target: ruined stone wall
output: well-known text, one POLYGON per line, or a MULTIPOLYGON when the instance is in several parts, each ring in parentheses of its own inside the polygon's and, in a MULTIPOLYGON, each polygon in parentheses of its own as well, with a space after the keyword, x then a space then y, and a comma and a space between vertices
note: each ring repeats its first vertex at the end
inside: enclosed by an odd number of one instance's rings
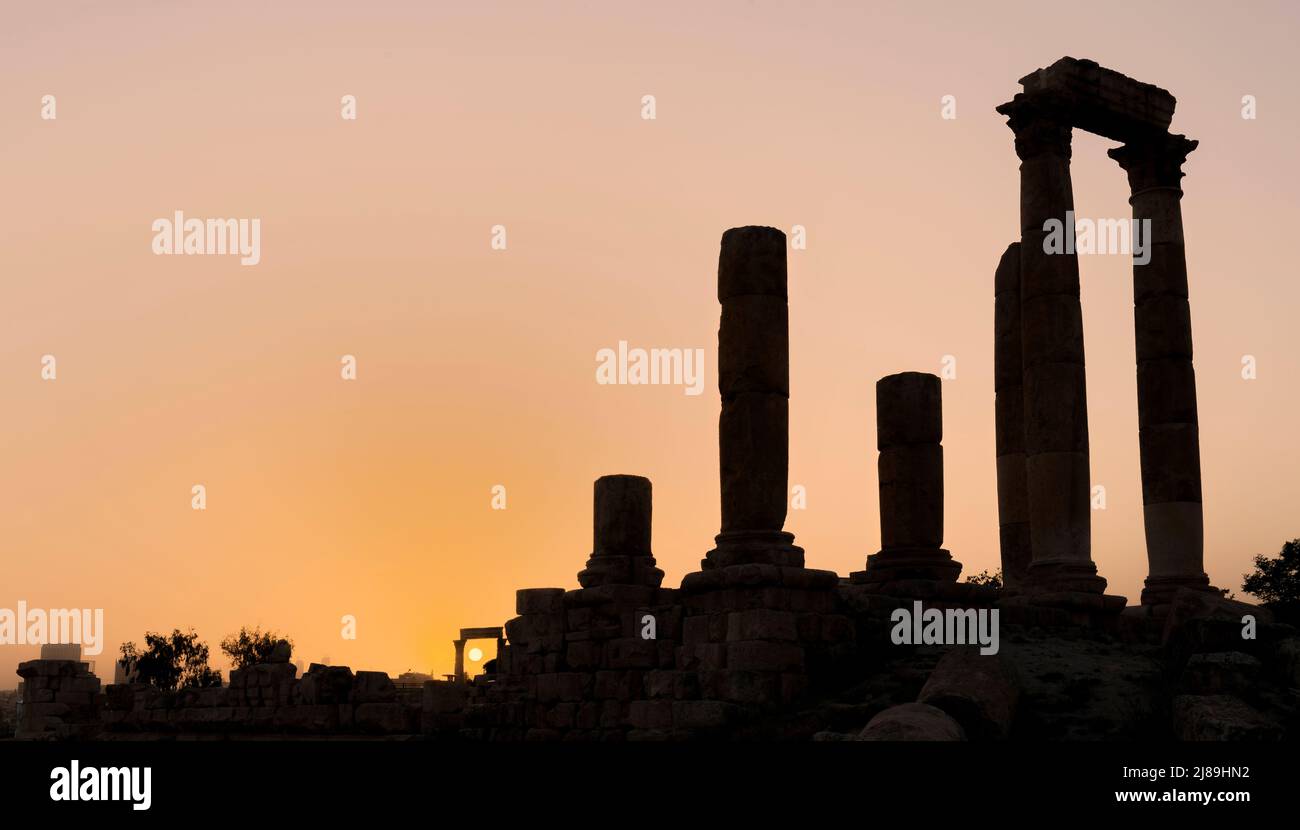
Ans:
POLYGON ((108 733, 207 733, 218 734, 265 733, 289 735, 340 734, 383 735, 413 735, 438 729, 432 713, 448 709, 448 698, 457 709, 465 694, 451 683, 428 682, 419 697, 401 696, 387 673, 366 671, 352 672, 351 668, 312 664, 301 679, 295 678, 296 667, 286 662, 257 665, 231 673, 229 686, 168 692, 141 684, 108 686, 101 719, 108 733))
POLYGON ((111 684, 101 692, 99 679, 86 672, 86 664, 67 661, 37 660, 22 664, 19 673, 26 680, 24 714, 17 737, 24 739, 101 738, 134 736, 347 735, 391 736, 432 735, 442 730, 458 730, 467 694, 465 686, 432 680, 415 694, 402 694, 385 673, 313 664, 302 678, 295 677, 297 668, 288 662, 263 664, 232 672, 227 686, 166 691, 143 683, 111 684))
POLYGON ((99 728, 96 703, 100 690, 100 680, 90 673, 87 663, 68 660, 32 660, 20 664, 16 673, 24 680, 23 702, 15 736, 21 739, 61 738, 80 738, 92 736, 99 728))

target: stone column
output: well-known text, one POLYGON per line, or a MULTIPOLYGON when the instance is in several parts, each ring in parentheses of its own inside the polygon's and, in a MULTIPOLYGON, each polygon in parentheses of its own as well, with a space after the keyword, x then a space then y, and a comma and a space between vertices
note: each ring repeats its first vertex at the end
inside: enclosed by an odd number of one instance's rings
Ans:
POLYGON ((1005 250, 995 273, 995 348, 994 352, 996 465, 1002 575, 1004 588, 1018 589, 1025 579, 1031 558, 1029 514, 1024 443, 1024 408, 1022 364, 1020 276, 1020 242, 1014 242, 1005 250))
POLYGON ((585 588, 613 584, 659 587, 665 574, 656 565, 651 549, 652 486, 648 478, 630 475, 609 475, 597 479, 594 486, 594 530, 593 553, 578 576, 579 584, 585 588))
POLYGON ((454 641, 455 651, 454 676, 455 682, 462 683, 466 680, 464 665, 464 652, 466 641, 465 639, 458 639, 454 641))
POLYGON ((1068 120, 1049 106, 1021 94, 997 110, 1008 117, 1021 163, 1020 212, 1021 232, 1020 273, 1022 369, 1024 404, 1026 472, 1032 557, 1025 586, 1033 591, 1102 593, 1106 581, 1097 575, 1090 548, 1090 476, 1084 352, 1077 257, 1072 253, 1048 253, 1045 249, 1048 219, 1061 223, 1068 234, 1074 231, 1066 213, 1074 211, 1070 173, 1071 131, 1068 120))
POLYGON ((941 381, 936 375, 907 372, 883 377, 876 385, 881 552, 867 558, 866 574, 853 578, 860 583, 883 583, 903 579, 955 581, 962 568, 943 547, 943 475, 941 381))
POLYGON ((1212 590, 1203 568, 1203 520, 1197 408, 1188 287, 1181 210, 1181 166, 1198 142, 1166 133, 1132 141, 1107 153, 1128 173, 1133 214, 1135 322, 1140 455, 1149 574, 1141 597, 1144 605, 1166 604, 1179 587, 1212 590), (1147 246, 1139 256, 1139 243, 1147 246))
POLYGON ((786 234, 774 228, 752 226, 729 229, 722 237, 718 271, 718 298, 721 304, 718 368, 721 403, 719 430, 721 497, 721 531, 702 566, 707 569, 754 563, 802 567, 803 551, 793 545, 793 535, 782 531, 787 508, 789 363, 786 234))

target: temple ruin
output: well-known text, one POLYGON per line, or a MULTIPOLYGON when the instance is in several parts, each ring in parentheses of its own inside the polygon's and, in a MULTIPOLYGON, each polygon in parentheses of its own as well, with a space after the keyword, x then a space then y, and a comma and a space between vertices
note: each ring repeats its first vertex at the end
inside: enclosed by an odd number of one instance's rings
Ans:
POLYGON ((1152 254, 1147 264, 1133 264, 1141 471, 1149 574, 1142 597, 1143 605, 1166 605, 1178 587, 1212 591, 1203 568, 1203 537, 1198 430, 1187 278, 1181 212, 1181 166, 1198 142, 1168 132, 1176 102, 1169 92, 1089 62, 1066 57, 1021 79, 1023 90, 997 109, 1015 134, 1015 149, 1020 161, 1020 240, 1004 252, 995 277, 995 353, 998 483, 1003 569, 1011 589, 1035 592, 1103 593, 1106 581, 1097 574, 1091 555, 1088 422, 1078 261, 1075 253, 1047 253, 1044 242, 1048 220, 1063 221, 1074 208, 1070 172, 1072 130, 1076 127, 1124 143, 1108 153, 1128 174, 1134 220, 1150 220, 1152 254))
POLYGON ((962 566, 945 547, 942 384, 934 375, 903 371, 876 382, 876 410, 881 548, 848 578, 806 566, 804 551, 785 528, 788 463, 789 351, 786 237, 774 227, 735 227, 722 235, 718 265, 719 468, 721 515, 714 546, 676 588, 665 587, 652 548, 652 484, 640 475, 608 475, 594 483, 592 549, 575 587, 524 588, 516 593, 516 615, 501 628, 461 629, 453 677, 424 683, 420 700, 402 699, 384 674, 313 664, 301 679, 288 661, 233 672, 229 687, 167 694, 138 684, 111 684, 103 694, 81 665, 32 660, 18 670, 33 691, 18 729, 25 738, 199 733, 415 735, 447 740, 683 740, 713 737, 837 740, 1180 739, 1274 740, 1294 730, 1298 716, 1284 689, 1300 684, 1300 638, 1262 608, 1221 598, 1203 573, 1201 493, 1186 270, 1180 214, 1180 166, 1195 142, 1168 133, 1175 100, 1166 92, 1088 62, 1065 58, 1022 79, 1024 90, 997 110, 1008 118, 1021 164, 1020 240, 1007 247, 994 277, 995 451, 1003 588, 958 581, 962 566), (1110 153, 1129 175, 1134 217, 1152 220, 1154 250, 1149 264, 1134 266, 1140 443, 1149 572, 1140 607, 1108 594, 1091 558, 1088 421, 1077 257, 1043 250, 1044 222, 1071 211, 1070 137, 1075 126, 1125 143, 1110 153), (967 647, 891 644, 888 632, 896 610, 975 609, 1001 614, 1003 649, 987 655, 967 647), (462 650, 473 636, 498 639, 495 672, 466 677, 462 650), (1258 638, 1242 639, 1243 614, 1259 622, 1258 638))

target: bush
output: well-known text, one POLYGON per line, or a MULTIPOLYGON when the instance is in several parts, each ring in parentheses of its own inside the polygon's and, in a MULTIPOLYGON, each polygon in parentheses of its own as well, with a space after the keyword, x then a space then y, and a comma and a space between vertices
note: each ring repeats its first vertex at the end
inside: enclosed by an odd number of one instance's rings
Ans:
POLYGON ((249 629, 242 626, 238 634, 229 636, 222 641, 221 649, 230 659, 235 669, 243 669, 259 664, 269 662, 278 642, 283 639, 292 649, 292 642, 272 631, 263 632, 258 628, 249 629))
POLYGON ((1265 606, 1274 612, 1279 621, 1295 623, 1300 617, 1300 539, 1294 539, 1284 544, 1278 556, 1272 559, 1258 554, 1254 560, 1255 571, 1243 577, 1242 590, 1257 597, 1265 606))
POLYGON ((1003 587, 1002 573, 1001 568, 991 574, 987 569, 982 571, 978 574, 967 576, 966 582, 979 585, 983 585, 999 589, 1003 587))
POLYGON ((209 649, 191 628, 187 633, 176 629, 168 636, 147 631, 145 637, 145 649, 141 652, 133 642, 125 642, 120 649, 127 673, 137 672, 138 681, 166 690, 174 690, 179 688, 220 686, 222 682, 221 673, 208 667, 209 649))

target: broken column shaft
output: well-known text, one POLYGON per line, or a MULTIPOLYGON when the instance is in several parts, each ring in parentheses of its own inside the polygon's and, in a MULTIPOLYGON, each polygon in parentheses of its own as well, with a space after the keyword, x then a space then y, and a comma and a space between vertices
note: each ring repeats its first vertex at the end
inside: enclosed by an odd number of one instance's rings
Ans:
POLYGON ((657 568, 651 549, 652 487, 649 479, 632 475, 608 475, 597 479, 594 485, 594 510, 593 553, 578 576, 579 583, 585 588, 611 584, 659 587, 663 578, 663 571, 657 568))
POLYGON ((995 349, 994 353, 996 474, 999 517, 999 535, 1003 585, 1008 588, 1019 588, 1025 579, 1031 558, 1029 514, 1024 441, 1024 404, 1022 366, 1020 276, 1020 242, 1009 245, 999 262, 995 275, 995 349))
POLYGON ((774 228, 750 226, 730 229, 723 234, 718 270, 718 298, 721 304, 718 368, 721 405, 719 432, 721 503, 721 531, 702 566, 707 569, 742 564, 803 565, 803 551, 793 545, 793 535, 783 531, 787 502, 789 371, 788 310, 785 233, 774 228))
POLYGON ((868 558, 865 574, 854 574, 854 582, 883 583, 904 579, 955 581, 962 567, 942 548, 944 499, 942 432, 941 380, 935 375, 907 371, 880 379, 876 385, 877 431, 881 541, 881 551, 868 558))

